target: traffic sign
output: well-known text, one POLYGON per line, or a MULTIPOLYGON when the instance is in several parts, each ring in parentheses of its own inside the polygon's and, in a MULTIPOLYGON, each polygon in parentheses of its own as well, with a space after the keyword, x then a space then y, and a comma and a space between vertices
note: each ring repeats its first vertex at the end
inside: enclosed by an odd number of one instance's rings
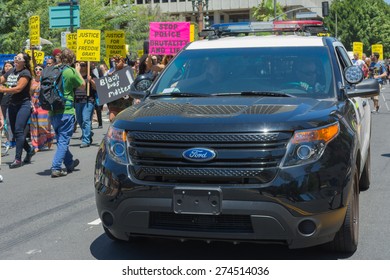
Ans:
POLYGON ((66 38, 67 34, 71 33, 68 31, 64 31, 66 32, 61 32, 61 48, 66 48, 67 46, 67 40, 66 42, 67 36, 66 38))
POLYGON ((80 7, 76 5, 74 6, 61 6, 49 7, 49 14, 50 28, 67 28, 71 27, 71 19, 70 12, 71 14, 71 9, 72 7, 73 19, 73 27, 75 27, 79 28, 80 26, 80 7))

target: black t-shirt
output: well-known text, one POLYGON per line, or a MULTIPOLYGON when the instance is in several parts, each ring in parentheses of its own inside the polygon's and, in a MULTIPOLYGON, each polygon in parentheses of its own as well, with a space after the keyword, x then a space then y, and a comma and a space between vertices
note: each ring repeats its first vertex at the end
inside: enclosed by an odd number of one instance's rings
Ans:
POLYGON ((6 83, 7 87, 11 88, 16 86, 18 82, 18 80, 22 77, 26 77, 29 81, 27 85, 23 88, 21 92, 13 94, 9 94, 11 95, 10 100, 10 104, 12 104, 16 105, 20 104, 24 101, 30 99, 30 92, 29 94, 30 89, 31 79, 32 77, 30 71, 26 69, 25 68, 20 71, 17 71, 15 67, 13 70, 7 72, 4 76, 5 80, 6 78, 6 83))
MULTIPOLYGON (((78 88, 75 91, 75 103, 88 103, 86 102, 94 103, 95 101, 95 97, 97 94, 96 90, 93 89, 91 83, 90 85, 90 93, 88 97, 87 94, 87 86, 84 86, 86 87, 82 89, 78 88)), ((87 76, 83 76, 83 77, 86 83, 88 83, 87 76)), ((97 77, 92 73, 91 77, 93 78, 97 77)))

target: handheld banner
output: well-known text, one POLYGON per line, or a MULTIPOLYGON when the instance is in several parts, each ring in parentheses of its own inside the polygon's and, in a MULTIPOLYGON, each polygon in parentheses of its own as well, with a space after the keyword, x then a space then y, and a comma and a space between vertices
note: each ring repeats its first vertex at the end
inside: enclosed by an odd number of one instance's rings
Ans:
POLYGON ((379 56, 379 60, 383 60, 383 45, 381 44, 375 44, 371 46, 372 51, 372 55, 375 52, 379 53, 380 57, 379 56))
POLYGON ((32 46, 39 46, 40 44, 40 17, 38 16, 31 16, 29 19, 30 40, 30 49, 31 47, 32 46))
POLYGON ((361 42, 353 42, 353 53, 358 53, 359 55, 359 59, 362 59, 363 49, 363 43, 361 42))
POLYGON ((77 33, 69 33, 67 34, 66 35, 66 47, 74 52, 76 55, 77 57, 77 33))
POLYGON ((81 61, 100 61, 100 48, 101 50, 100 43, 101 37, 100 30, 87 30, 77 29, 77 45, 76 60, 81 61))
POLYGON ((96 78, 94 79, 99 100, 99 104, 105 104, 124 97, 128 95, 131 85, 134 81, 133 70, 129 67, 125 67, 125 68, 116 72, 109 76, 105 76, 101 78, 96 78))
MULTIPOLYGON (((34 50, 34 56, 36 64, 42 64, 43 66, 44 62, 44 52, 42 51, 34 50)), ((32 57, 32 51, 28 49, 26 49, 25 52, 26 53, 31 57, 32 57)))
POLYGON ((150 25, 149 48, 149 54, 166 55, 174 55, 180 51, 190 40, 190 22, 151 22, 150 25))
POLYGON ((126 54, 125 35, 125 31, 120 31, 114 30, 116 31, 105 31, 106 54, 106 56, 110 57, 110 58, 116 55, 120 55, 125 58, 126 54))

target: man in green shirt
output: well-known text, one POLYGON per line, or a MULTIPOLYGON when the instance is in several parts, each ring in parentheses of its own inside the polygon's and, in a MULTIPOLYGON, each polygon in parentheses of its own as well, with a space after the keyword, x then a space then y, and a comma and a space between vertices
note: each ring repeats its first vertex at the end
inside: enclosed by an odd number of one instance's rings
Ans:
POLYGON ((62 75, 64 86, 64 96, 66 100, 66 104, 64 110, 50 112, 50 117, 51 123, 55 131, 57 142, 57 149, 52 162, 51 175, 52 178, 64 176, 72 172, 79 163, 79 159, 73 159, 73 156, 69 149, 69 145, 74 129, 75 118, 74 99, 74 90, 81 86, 85 86, 85 82, 80 73, 80 65, 76 63, 75 68, 69 66, 75 63, 75 54, 69 49, 65 48, 60 55, 61 64, 67 66, 63 71, 62 75), (62 169, 62 164, 65 164, 66 169, 62 169))

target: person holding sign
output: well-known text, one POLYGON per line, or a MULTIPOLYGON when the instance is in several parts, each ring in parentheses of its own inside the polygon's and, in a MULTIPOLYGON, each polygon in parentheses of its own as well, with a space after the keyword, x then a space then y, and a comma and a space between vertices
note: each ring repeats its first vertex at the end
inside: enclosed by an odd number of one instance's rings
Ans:
POLYGON ((80 73, 86 83, 90 83, 90 91, 88 95, 87 91, 85 87, 80 87, 75 90, 75 100, 76 118, 82 132, 81 142, 80 148, 84 148, 89 147, 92 142, 92 118, 95 105, 96 89, 95 80, 94 82, 93 78, 97 78, 94 73, 88 73, 87 68, 87 62, 79 62, 80 66, 80 73))
MULTIPOLYGON (((107 104, 109 111, 109 119, 112 123, 117 114, 121 112, 123 110, 131 106, 132 104, 133 99, 127 95, 126 97, 115 100, 107 104)), ((107 75, 112 75, 116 72, 123 69, 125 66, 125 60, 122 56, 118 55, 117 55, 113 57, 113 58, 115 65, 115 71, 107 75)))

